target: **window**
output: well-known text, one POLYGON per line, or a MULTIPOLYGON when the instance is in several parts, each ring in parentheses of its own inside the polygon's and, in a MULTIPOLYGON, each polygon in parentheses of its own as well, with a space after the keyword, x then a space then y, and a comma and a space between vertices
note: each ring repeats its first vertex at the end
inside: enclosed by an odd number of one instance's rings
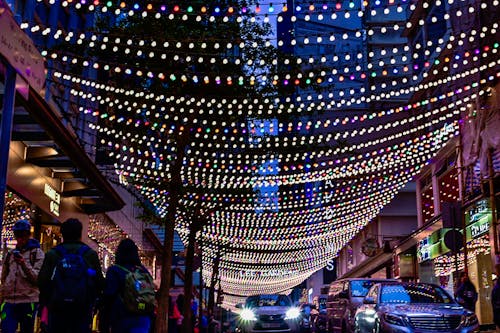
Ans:
POLYGON ((377 281, 365 280, 355 280, 350 282, 351 292, 351 296, 354 297, 365 297, 367 294, 369 290, 377 281))
POLYGON ((442 288, 424 284, 414 284, 402 285, 397 284, 393 285, 388 285, 383 287, 381 293, 381 303, 418 303, 422 304, 435 303, 444 303, 448 304, 453 302, 447 293, 442 288))

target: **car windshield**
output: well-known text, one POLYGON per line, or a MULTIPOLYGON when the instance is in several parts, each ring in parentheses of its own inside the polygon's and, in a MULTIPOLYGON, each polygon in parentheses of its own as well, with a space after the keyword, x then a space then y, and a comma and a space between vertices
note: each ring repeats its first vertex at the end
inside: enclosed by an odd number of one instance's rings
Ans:
POLYGON ((377 281, 367 280, 354 280, 350 282, 351 290, 351 296, 354 297, 365 297, 373 284, 377 283, 377 281))
POLYGON ((387 285, 382 287, 381 291, 380 302, 383 303, 403 303, 401 304, 410 303, 443 303, 448 304, 453 302, 452 298, 441 288, 436 286, 424 284, 414 284, 402 285, 397 284, 393 285, 387 285))
POLYGON ((287 296, 283 295, 260 295, 256 296, 252 296, 247 299, 246 303, 246 307, 253 307, 274 306, 291 306, 291 302, 289 298, 287 296))

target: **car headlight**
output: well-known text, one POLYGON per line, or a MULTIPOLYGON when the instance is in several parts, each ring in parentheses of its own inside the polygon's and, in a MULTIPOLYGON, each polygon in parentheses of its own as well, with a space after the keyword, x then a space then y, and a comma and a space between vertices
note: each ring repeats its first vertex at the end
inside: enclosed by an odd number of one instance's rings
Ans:
POLYGON ((461 325, 465 327, 474 326, 478 324, 478 320, 477 316, 473 313, 466 313, 463 317, 462 315, 462 320, 461 325))
POLYGON ((245 308, 240 313, 240 318, 243 320, 250 321, 257 320, 257 319, 253 310, 245 308))
POLYGON ((405 321, 404 318, 398 315, 387 313, 389 314, 385 314, 384 317, 385 322, 386 322, 393 325, 402 326, 407 326, 405 321))
POLYGON ((300 315, 300 309, 298 308, 290 308, 286 313, 285 319, 295 319, 299 317, 300 315))

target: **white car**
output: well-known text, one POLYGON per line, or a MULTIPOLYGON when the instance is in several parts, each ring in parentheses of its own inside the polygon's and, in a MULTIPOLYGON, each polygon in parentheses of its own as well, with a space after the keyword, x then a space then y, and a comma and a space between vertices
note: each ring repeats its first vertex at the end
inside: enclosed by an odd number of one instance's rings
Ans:
POLYGON ((240 309, 236 332, 243 333, 300 333, 300 328, 299 323, 301 316, 300 308, 293 305, 288 295, 274 294, 269 295, 260 295, 250 296, 246 299, 245 304, 238 304, 236 307, 240 309))

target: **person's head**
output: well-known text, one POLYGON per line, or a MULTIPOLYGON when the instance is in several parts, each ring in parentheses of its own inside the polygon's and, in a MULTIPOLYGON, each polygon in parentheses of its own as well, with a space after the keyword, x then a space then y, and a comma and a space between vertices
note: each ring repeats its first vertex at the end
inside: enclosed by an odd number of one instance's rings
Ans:
POLYGON ((132 239, 126 238, 121 240, 116 250, 115 257, 115 263, 119 265, 142 265, 139 257, 138 248, 132 239))
POLYGON ((83 226, 81 222, 78 219, 74 218, 69 218, 62 224, 60 229, 64 242, 73 241, 80 241, 82 236, 82 232, 83 226))
POLYGON ((21 219, 23 220, 18 220, 14 225, 12 229, 17 243, 16 247, 20 248, 24 247, 28 242, 30 238, 31 234, 31 225, 29 221, 27 220, 21 219))
POLYGON ((461 272, 460 275, 460 280, 461 282, 465 282, 469 280, 469 277, 467 272, 461 272))

